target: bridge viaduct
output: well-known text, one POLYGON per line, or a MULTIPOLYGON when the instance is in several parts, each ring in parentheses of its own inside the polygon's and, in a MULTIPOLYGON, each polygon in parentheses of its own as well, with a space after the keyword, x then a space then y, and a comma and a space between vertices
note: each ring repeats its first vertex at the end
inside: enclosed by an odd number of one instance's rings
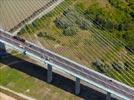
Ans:
POLYGON ((10 33, 0 29, 0 47, 4 47, 5 49, 4 45, 7 45, 29 56, 33 59, 42 63, 47 64, 47 80, 50 84, 52 82, 53 78, 52 71, 53 67, 55 67, 60 70, 76 77, 75 80, 75 94, 78 95, 79 95, 80 91, 80 87, 81 81, 82 80, 92 85, 97 87, 97 88, 101 89, 107 93, 106 100, 111 100, 111 98, 112 96, 124 100, 134 100, 134 89, 126 85, 108 77, 92 70, 88 69, 84 66, 70 60, 59 55, 44 48, 41 48, 27 41, 24 43, 13 38, 13 37, 10 33), (21 44, 24 47, 20 47, 21 44))

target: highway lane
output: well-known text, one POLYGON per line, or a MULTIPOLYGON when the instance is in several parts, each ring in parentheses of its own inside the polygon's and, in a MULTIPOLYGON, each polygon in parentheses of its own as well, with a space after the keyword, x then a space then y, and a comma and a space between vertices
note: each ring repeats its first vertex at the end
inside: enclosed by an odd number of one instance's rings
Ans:
POLYGON ((0 39, 1 39, 19 47, 20 44, 24 46, 26 51, 27 51, 34 54, 34 55, 38 56, 42 58, 43 57, 49 57, 49 60, 53 63, 60 66, 66 68, 64 69, 68 69, 68 70, 78 74, 82 76, 99 84, 103 86, 116 92, 126 96, 126 97, 133 98, 134 98, 134 90, 125 86, 114 81, 109 81, 109 78, 105 77, 104 76, 99 74, 99 75, 95 73, 91 70, 87 70, 87 69, 74 63, 60 57, 55 54, 48 51, 40 48, 32 44, 27 42, 24 44, 19 41, 18 41, 14 39, 9 35, 3 32, 1 32, 0 39))

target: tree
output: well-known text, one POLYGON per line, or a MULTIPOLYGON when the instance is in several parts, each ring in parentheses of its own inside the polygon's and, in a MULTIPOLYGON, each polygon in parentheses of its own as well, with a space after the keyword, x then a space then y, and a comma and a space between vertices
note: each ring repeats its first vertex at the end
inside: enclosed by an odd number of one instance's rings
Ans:
POLYGON ((89 20, 87 20, 84 18, 81 17, 75 22, 78 26, 79 27, 84 30, 88 30, 92 24, 89 20))
POLYGON ((126 45, 125 48, 133 54, 134 54, 134 30, 132 31, 128 31, 124 34, 123 34, 122 38, 124 39, 126 45))
POLYGON ((62 29, 66 29, 68 27, 73 25, 73 23, 71 23, 69 19, 63 17, 59 17, 58 19, 57 17, 55 21, 54 21, 57 27, 62 29))
POLYGON ((77 26, 70 26, 66 28, 65 28, 63 32, 64 35, 67 36, 72 36, 76 34, 78 30, 76 27, 77 26))
POLYGON ((46 32, 42 33, 44 32, 40 32, 36 35, 39 37, 44 37, 48 34, 46 32))
POLYGON ((103 59, 96 59, 95 63, 94 61, 93 64, 100 72, 104 73, 105 71, 105 67, 108 67, 105 63, 103 59))

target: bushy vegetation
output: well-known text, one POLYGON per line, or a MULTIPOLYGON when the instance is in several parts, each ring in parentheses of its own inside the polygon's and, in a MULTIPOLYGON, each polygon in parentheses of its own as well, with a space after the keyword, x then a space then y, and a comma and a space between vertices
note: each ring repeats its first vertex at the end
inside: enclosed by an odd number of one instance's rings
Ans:
POLYGON ((96 61, 92 63, 96 68, 99 72, 104 73, 108 70, 109 65, 105 63, 106 62, 102 59, 97 59, 96 61))
POLYGON ((117 1, 113 0, 109 0, 109 3, 118 9, 119 9, 126 12, 127 13, 129 13, 133 18, 134 16, 134 0, 115 0, 117 1))
POLYGON ((93 65, 94 66, 95 66, 98 71, 102 73, 106 73, 107 71, 112 70, 109 68, 112 68, 119 72, 120 73, 123 71, 127 71, 129 68, 130 67, 129 62, 124 62, 117 60, 118 61, 114 61, 110 64, 109 65, 106 61, 105 63, 105 60, 101 59, 97 59, 96 61, 92 63, 93 65))
POLYGON ((75 26, 72 26, 65 28, 63 32, 64 35, 67 36, 71 36, 76 34, 77 32, 77 28, 75 26))
POLYGON ((126 47, 125 48, 134 54, 134 30, 132 31, 128 31, 122 36, 126 44, 126 47))
POLYGON ((56 39, 48 34, 47 32, 40 32, 36 35, 39 37, 43 37, 43 38, 55 41, 56 39))
POLYGON ((97 28, 102 29, 106 31, 113 33, 114 38, 115 36, 117 37, 123 42, 125 43, 125 48, 126 46, 127 50, 133 53, 134 53, 134 35, 134 6, 133 8, 134 3, 133 0, 108 0, 111 5, 111 9, 109 6, 105 7, 100 6, 98 3, 95 3, 90 6, 86 9, 84 9, 82 5, 77 5, 77 9, 78 8, 82 10, 83 10, 83 14, 85 17, 85 18, 89 20, 90 19, 95 24, 97 28))
POLYGON ((61 29, 63 29, 63 34, 66 36, 72 36, 76 34, 78 30, 78 29, 87 30, 88 30, 91 24, 91 22, 84 18, 79 15, 79 13, 72 9, 67 9, 62 13, 64 14, 59 17, 55 19, 57 20, 54 21, 56 26, 61 29))

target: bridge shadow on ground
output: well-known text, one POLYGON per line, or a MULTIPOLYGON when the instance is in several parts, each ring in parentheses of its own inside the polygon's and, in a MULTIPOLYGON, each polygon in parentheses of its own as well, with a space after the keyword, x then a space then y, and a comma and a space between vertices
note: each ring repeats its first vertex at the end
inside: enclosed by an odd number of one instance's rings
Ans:
MULTIPOLYGON (((5 64, 6 66, 7 62, 10 63, 14 61, 20 61, 20 63, 15 64, 8 66, 11 68, 13 68, 17 70, 27 74, 33 77, 38 78, 38 79, 43 81, 46 82, 47 82, 47 70, 43 68, 42 67, 27 61, 19 58, 9 54, 7 54, 11 57, 8 59, 4 60, 0 60, 0 63, 5 64)), ((69 79, 55 73, 53 73, 53 82, 51 84, 66 91, 71 93, 75 95, 74 92, 74 90, 75 82, 69 79)), ((80 97, 84 99, 85 100, 106 100, 106 95, 105 95, 94 90, 86 86, 82 85, 81 86, 81 92, 79 96, 80 97)), ((112 100, 114 100, 113 98, 112 100)))

